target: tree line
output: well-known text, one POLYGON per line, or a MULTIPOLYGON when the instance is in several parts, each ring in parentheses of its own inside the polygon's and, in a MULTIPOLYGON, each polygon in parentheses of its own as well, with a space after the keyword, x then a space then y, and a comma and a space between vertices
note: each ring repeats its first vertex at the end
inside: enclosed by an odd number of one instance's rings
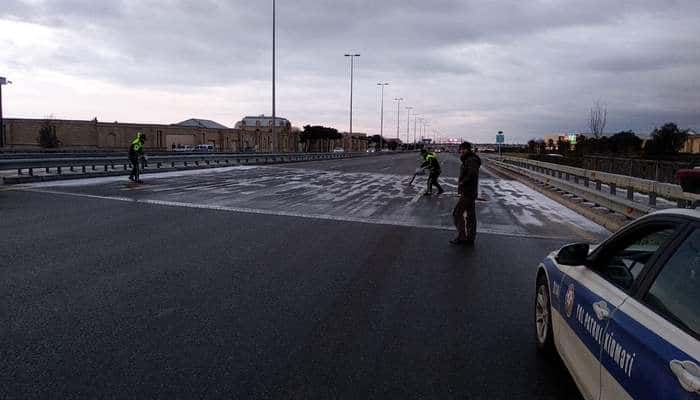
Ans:
POLYGON ((528 145, 528 151, 532 154, 545 154, 550 150, 563 156, 580 157, 586 154, 611 154, 638 157, 652 157, 652 158, 677 155, 686 142, 689 134, 689 129, 680 129, 675 123, 669 122, 653 131, 650 138, 646 142, 630 130, 621 131, 608 137, 594 132, 594 137, 588 137, 582 134, 576 136, 576 143, 573 147, 570 142, 561 138, 556 143, 551 139, 546 142, 542 140, 529 140, 528 145))

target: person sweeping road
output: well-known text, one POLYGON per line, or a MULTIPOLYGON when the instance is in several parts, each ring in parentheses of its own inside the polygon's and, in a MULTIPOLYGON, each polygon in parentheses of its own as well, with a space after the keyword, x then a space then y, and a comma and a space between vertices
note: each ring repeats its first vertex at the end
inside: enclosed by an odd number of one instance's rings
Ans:
POLYGON ((140 179, 140 168, 139 159, 140 157, 145 158, 144 151, 144 143, 147 137, 140 132, 137 132, 136 137, 132 141, 129 148, 129 159, 132 166, 132 170, 129 179, 137 183, 143 183, 140 179))
POLYGON ((439 185, 438 179, 441 173, 440 164, 436 155, 432 152, 422 149, 421 151, 421 155, 424 161, 421 166, 421 168, 429 170, 429 174, 427 184, 427 190, 424 195, 432 195, 432 187, 435 186, 438 190, 437 194, 439 195, 444 192, 443 188, 439 185))

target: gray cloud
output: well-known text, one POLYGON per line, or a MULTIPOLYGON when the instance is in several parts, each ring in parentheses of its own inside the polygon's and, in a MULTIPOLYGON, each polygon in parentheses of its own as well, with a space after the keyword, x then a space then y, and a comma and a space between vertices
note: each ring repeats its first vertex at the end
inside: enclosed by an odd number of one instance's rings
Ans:
MULTIPOLYGON (((683 126, 700 127, 700 88, 696 71, 700 70, 700 4, 695 0, 658 1, 654 0, 524 1, 392 0, 326 1, 320 0, 278 1, 278 46, 280 110, 300 123, 324 123, 346 128, 348 64, 342 53, 353 51, 362 53, 357 65, 357 125, 366 131, 376 129, 376 81, 392 81, 387 98, 399 95, 433 122, 433 127, 453 136, 471 136, 486 141, 500 128, 514 133, 514 139, 521 141, 545 132, 585 128, 585 116, 592 101, 603 99, 610 109, 610 129, 633 129, 643 131, 674 117, 683 126)), ((44 68, 81 78, 89 78, 135 88, 153 88, 178 92, 246 84, 265 89, 270 75, 271 2, 227 1, 118 1, 60 0, 23 2, 10 0, 0 11, 0 19, 26 22, 52 28, 61 33, 50 52, 24 55, 0 65, 14 70, 44 68)), ((238 94, 237 101, 258 104, 265 100, 256 91, 238 94)))

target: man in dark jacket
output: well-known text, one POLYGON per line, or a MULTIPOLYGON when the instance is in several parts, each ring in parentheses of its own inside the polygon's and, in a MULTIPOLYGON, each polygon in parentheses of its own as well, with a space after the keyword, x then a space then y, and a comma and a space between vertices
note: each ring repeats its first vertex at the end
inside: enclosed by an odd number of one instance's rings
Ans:
POLYGON ((437 195, 442 194, 444 191, 438 182, 438 178, 441 173, 441 168, 437 157, 434 153, 426 151, 425 149, 421 149, 421 155, 424 161, 420 168, 428 169, 429 172, 426 195, 432 195, 432 187, 435 186, 438 190, 437 195))
POLYGON ((140 132, 137 132, 136 137, 132 141, 129 148, 129 159, 132 166, 132 171, 129 177, 129 179, 134 181, 138 183, 143 183, 140 179, 140 174, 139 157, 144 157, 144 143, 147 137, 140 132))
POLYGON ((467 142, 463 142, 459 147, 461 164, 458 186, 459 199, 453 211, 454 223, 457 229, 458 236, 449 242, 458 245, 473 245, 476 237, 476 224, 477 226, 475 204, 478 194, 478 187, 479 171, 481 164, 480 158, 473 152, 471 143, 467 142), (464 215, 466 211, 466 222, 464 215))

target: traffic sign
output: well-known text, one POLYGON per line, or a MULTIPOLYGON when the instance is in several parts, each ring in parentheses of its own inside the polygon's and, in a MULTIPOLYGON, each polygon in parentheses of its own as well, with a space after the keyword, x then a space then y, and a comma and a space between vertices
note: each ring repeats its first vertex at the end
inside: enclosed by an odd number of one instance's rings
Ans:
POLYGON ((496 143, 504 143, 505 141, 505 137, 503 133, 501 132, 499 132, 496 137, 496 143))

